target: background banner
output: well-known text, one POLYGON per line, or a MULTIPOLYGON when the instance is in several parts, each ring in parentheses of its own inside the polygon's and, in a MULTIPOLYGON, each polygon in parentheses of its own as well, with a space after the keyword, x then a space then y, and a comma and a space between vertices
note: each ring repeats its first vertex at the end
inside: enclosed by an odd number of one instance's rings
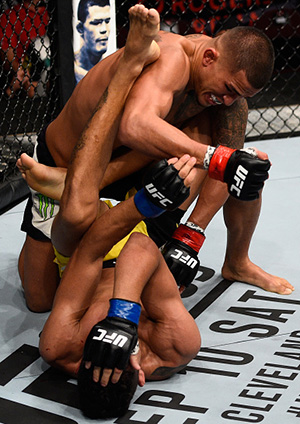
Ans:
POLYGON ((110 54, 116 51, 116 31, 115 4, 114 0, 72 0, 73 14, 73 39, 74 61, 74 71, 77 84, 88 71, 98 62, 110 54))

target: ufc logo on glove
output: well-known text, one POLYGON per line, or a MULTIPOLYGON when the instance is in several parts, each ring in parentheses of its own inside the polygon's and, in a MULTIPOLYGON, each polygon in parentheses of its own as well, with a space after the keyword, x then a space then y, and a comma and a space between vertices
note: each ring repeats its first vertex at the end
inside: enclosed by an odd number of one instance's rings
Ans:
POLYGON ((183 252, 178 249, 173 249, 178 253, 169 255, 173 258, 178 260, 182 262, 188 266, 193 269, 197 264, 198 263, 197 260, 192 257, 188 254, 184 255, 184 252, 183 252))
POLYGON ((241 165, 239 165, 236 171, 236 173, 233 179, 236 183, 237 184, 232 184, 230 188, 230 193, 232 194, 233 191, 236 191, 236 196, 239 197, 240 197, 241 191, 243 187, 245 181, 248 174, 248 170, 247 170, 241 165))
POLYGON ((172 205, 173 202, 167 198, 161 193, 159 192, 153 184, 154 183, 150 183, 145 186, 145 189, 151 194, 152 198, 158 197, 159 202, 163 207, 167 207, 168 205, 172 205))
POLYGON ((107 334, 109 333, 105 330, 100 328, 98 328, 98 332, 101 333, 97 336, 94 336, 93 339, 94 340, 102 341, 106 343, 112 344, 121 347, 123 347, 128 340, 128 338, 126 336, 118 334, 115 332, 111 333, 113 334, 107 334))

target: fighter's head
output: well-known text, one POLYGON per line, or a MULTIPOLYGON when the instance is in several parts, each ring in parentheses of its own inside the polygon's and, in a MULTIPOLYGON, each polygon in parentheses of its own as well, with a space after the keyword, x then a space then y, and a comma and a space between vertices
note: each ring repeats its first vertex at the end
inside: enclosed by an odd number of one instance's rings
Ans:
POLYGON ((205 107, 223 104, 228 107, 239 98, 243 98, 252 97, 262 89, 270 79, 274 68, 274 49, 270 40, 262 31, 252 27, 237 27, 229 30, 225 31, 220 35, 212 39, 207 41, 206 45, 198 59, 199 73, 198 78, 195 78, 195 89, 199 104, 205 107))
POLYGON ((89 418, 98 419, 104 419, 120 417, 125 414, 128 409, 133 396, 137 387, 138 381, 138 371, 133 369, 130 365, 124 371, 121 376, 119 382, 114 384, 110 382, 105 388, 98 383, 94 382, 92 377, 93 369, 86 369, 82 361, 78 375, 78 387, 79 391, 80 407, 84 415, 89 418))
POLYGON ((261 31, 253 27, 239 26, 224 32, 220 37, 220 46, 222 54, 227 62, 230 70, 234 73, 244 70, 248 81, 252 87, 259 90, 263 88, 270 79, 273 72, 275 55, 273 46, 270 39, 261 31))

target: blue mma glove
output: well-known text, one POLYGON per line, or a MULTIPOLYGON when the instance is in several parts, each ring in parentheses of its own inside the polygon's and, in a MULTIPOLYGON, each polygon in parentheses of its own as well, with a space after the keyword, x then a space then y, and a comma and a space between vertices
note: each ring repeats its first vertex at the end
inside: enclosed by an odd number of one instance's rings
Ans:
POLYGON ((178 208, 188 197, 190 193, 190 189, 184 185, 184 180, 178 175, 179 171, 171 164, 170 166, 165 158, 153 166, 146 174, 144 178, 144 188, 137 192, 134 198, 135 204, 140 213, 146 217, 151 218, 157 217, 167 210, 172 211, 178 208))

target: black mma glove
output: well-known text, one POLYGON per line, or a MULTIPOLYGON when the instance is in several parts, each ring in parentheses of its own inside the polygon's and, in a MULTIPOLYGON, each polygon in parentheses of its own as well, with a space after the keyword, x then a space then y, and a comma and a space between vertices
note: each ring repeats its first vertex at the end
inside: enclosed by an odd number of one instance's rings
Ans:
POLYGON ((111 299, 109 312, 106 318, 95 325, 90 332, 87 338, 84 349, 83 361, 88 361, 92 362, 92 366, 97 366, 103 368, 112 369, 117 368, 121 370, 125 369, 128 363, 130 356, 133 352, 138 342, 137 328, 141 309, 141 306, 137 303, 120 299, 111 299))
MULTIPOLYGON (((229 194, 238 199, 250 201, 259 198, 259 191, 263 188, 264 182, 268 177, 268 171, 270 168, 270 161, 257 158, 254 150, 250 148, 246 149, 236 150, 231 149, 224 146, 218 146, 214 151, 209 161, 208 169, 208 173, 210 177, 227 183, 229 194)), ((213 148, 209 146, 208 150, 213 148)))
POLYGON ((163 256, 178 285, 187 287, 194 279, 197 273, 200 263, 198 257, 198 253, 205 239, 204 233, 199 227, 192 223, 187 222, 187 225, 181 224, 175 231, 172 236, 172 239, 166 243, 162 250, 163 256))
POLYGON ((158 216, 164 212, 165 210, 172 211, 179 207, 188 197, 190 193, 190 189, 184 185, 184 180, 178 175, 179 171, 171 164, 170 166, 165 158, 153 166, 146 174, 144 178, 144 188, 137 192, 134 198, 135 205, 142 215, 148 218, 153 218, 158 216))

